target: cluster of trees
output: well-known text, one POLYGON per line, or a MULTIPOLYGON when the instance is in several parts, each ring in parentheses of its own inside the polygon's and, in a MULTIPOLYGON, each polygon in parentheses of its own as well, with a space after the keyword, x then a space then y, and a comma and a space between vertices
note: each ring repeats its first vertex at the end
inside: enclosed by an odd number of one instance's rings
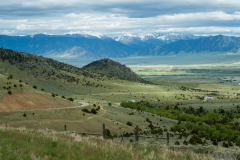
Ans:
POLYGON ((90 110, 86 109, 87 108, 82 109, 83 112, 88 113, 97 114, 97 113, 100 109, 99 105, 98 107, 95 106, 97 105, 93 106, 97 108, 94 108, 90 110))
MULTIPOLYGON (((124 107, 135 109, 152 113, 156 114, 173 119, 179 120, 179 124, 174 125, 170 130, 176 133, 177 132, 180 137, 184 136, 186 137, 196 134, 201 138, 205 138, 207 140, 211 140, 213 145, 217 143, 215 142, 226 141, 225 146, 229 145, 228 141, 235 143, 240 145, 240 123, 233 123, 234 119, 240 118, 240 115, 234 111, 226 111, 221 108, 213 112, 209 112, 201 106, 199 108, 195 109, 189 105, 189 108, 181 108, 176 105, 173 107, 159 107, 151 106, 150 102, 145 102, 125 102, 121 103, 121 106, 124 107), (185 121, 184 124, 180 122, 185 121)), ((202 142, 199 140, 193 140, 197 139, 195 135, 189 143, 193 144, 202 142)))

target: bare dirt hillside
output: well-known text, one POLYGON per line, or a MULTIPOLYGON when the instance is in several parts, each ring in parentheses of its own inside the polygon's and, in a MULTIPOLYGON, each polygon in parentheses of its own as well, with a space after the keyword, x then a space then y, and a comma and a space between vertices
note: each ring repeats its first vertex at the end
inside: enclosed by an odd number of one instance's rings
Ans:
POLYGON ((66 107, 70 107, 75 105, 74 103, 66 100, 62 100, 58 98, 50 97, 35 93, 17 93, 15 94, 9 95, 1 97, 0 98, 0 111, 9 110, 17 110, 36 109, 57 108, 66 107))

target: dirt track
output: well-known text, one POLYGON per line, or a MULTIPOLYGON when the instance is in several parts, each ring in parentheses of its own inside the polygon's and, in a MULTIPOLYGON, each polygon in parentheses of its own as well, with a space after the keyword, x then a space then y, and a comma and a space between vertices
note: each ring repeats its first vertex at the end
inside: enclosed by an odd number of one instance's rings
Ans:
MULTIPOLYGON (((104 107, 101 107, 101 110, 103 110, 102 114, 98 115, 94 115, 83 120, 74 120, 58 119, 50 119, 34 120, 28 120, 24 121, 10 122, 6 124, 11 125, 19 124, 30 123, 40 123, 38 122, 43 123, 58 122, 65 122, 63 123, 70 122, 74 122, 72 123, 76 122, 79 123, 84 122, 93 118, 104 115, 106 112, 107 111, 102 108, 104 107)), ((84 107, 89 105, 88 103, 82 102, 77 102, 79 103, 83 103, 83 105, 82 106, 70 107, 65 107, 67 108, 71 108, 84 107)), ((55 109, 63 109, 61 108, 52 108, 55 109)), ((49 110, 48 108, 47 110, 49 110)))

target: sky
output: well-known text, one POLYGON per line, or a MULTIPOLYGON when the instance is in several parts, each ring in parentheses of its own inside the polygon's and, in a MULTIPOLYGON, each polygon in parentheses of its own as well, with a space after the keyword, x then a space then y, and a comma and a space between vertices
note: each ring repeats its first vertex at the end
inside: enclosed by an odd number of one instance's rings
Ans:
POLYGON ((171 32, 178 33, 200 35, 216 35, 220 34, 225 35, 231 35, 240 36, 240 3, 236 0, 0 0, 0 34, 7 35, 29 35, 41 33, 48 34, 80 33, 89 31, 102 33, 103 35, 110 36, 114 36, 126 34, 144 34, 156 32, 165 33, 171 32))

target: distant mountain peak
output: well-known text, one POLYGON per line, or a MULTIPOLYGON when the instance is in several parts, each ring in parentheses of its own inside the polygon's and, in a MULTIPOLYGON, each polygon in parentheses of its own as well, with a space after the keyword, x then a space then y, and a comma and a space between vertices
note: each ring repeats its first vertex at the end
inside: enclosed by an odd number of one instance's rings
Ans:
POLYGON ((81 31, 74 32, 70 31, 72 32, 68 32, 65 34, 72 35, 81 35, 85 37, 89 38, 89 36, 95 37, 100 39, 106 36, 104 36, 104 35, 98 32, 86 31, 79 32, 81 31))
POLYGON ((190 34, 172 33, 173 32, 168 33, 164 33, 154 32, 155 33, 139 34, 140 35, 126 34, 122 35, 113 37, 114 41, 118 41, 126 45, 133 45, 131 44, 137 45, 142 43, 146 43, 152 46, 161 45, 174 42, 180 40, 187 40, 200 38, 200 36, 195 36, 190 34))

